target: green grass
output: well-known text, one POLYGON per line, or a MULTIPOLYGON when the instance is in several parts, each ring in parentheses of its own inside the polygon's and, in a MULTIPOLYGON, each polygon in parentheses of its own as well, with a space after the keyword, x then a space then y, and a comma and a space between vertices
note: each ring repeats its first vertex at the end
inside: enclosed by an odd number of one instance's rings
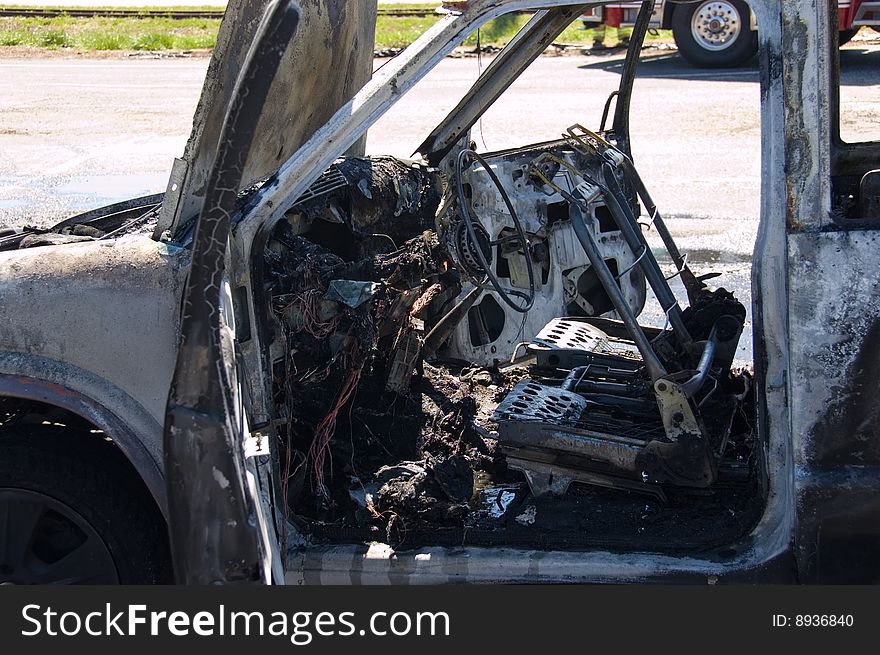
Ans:
POLYGON ((435 16, 419 17, 396 17, 378 16, 377 21, 375 47, 380 49, 385 48, 402 48, 410 44, 438 20, 435 16))
MULTIPOLYGON (((183 19, 126 17, 76 18, 60 16, 52 18, 28 18, 6 17, 0 18, 0 46, 27 46, 50 49, 71 48, 80 51, 128 50, 188 50, 213 48, 221 20, 196 18, 183 19)), ((407 46, 439 19, 432 15, 424 17, 410 16, 401 17, 379 16, 377 20, 376 49, 397 49, 407 46)), ((528 15, 506 15, 489 22, 480 31, 479 40, 482 45, 500 47, 507 43, 528 20, 528 15)), ((559 37, 558 42, 570 44, 591 44, 597 35, 595 30, 584 30, 580 22, 576 21, 559 37)), ((616 44, 617 36, 615 28, 606 28, 604 36, 607 45, 616 44)), ((477 42, 477 33, 468 36, 463 45, 473 47, 477 42)), ((669 34, 661 32, 659 36, 649 36, 649 39, 670 39, 669 34)), ((399 5, 383 5, 383 8, 417 6, 403 3, 399 5)))
POLYGON ((135 50, 186 50, 212 48, 215 44, 220 21, 207 19, 129 18, 73 18, 63 16, 54 18, 0 18, 0 45, 12 45, 48 48, 59 48, 66 47, 84 51, 135 50))
POLYGON ((172 49, 174 46, 174 40, 172 34, 162 33, 145 33, 136 37, 132 46, 136 50, 149 50, 153 51, 158 50, 172 49))
POLYGON ((125 49, 125 38, 120 34, 116 32, 94 31, 87 31, 80 35, 77 45, 86 49, 104 51, 125 49))
MULTIPOLYGON (((499 46, 503 45, 509 41, 529 19, 529 15, 507 14, 491 21, 484 25, 479 31, 479 40, 481 45, 490 45, 499 46)), ((475 33, 465 39, 464 45, 469 46, 476 46, 477 42, 477 34, 475 33)))
POLYGON ((39 34, 38 41, 38 45, 42 47, 51 48, 66 47, 70 45, 70 39, 64 31, 52 29, 49 29, 39 34))
POLYGON ((12 31, 0 31, 0 46, 17 46, 23 44, 23 35, 12 31))

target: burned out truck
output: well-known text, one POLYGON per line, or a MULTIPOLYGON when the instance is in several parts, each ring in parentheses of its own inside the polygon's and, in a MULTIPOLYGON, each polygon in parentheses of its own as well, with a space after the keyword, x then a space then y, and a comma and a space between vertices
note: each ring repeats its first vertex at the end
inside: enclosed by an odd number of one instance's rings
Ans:
POLYGON ((170 582, 197 583, 354 583, 687 581, 866 582, 880 578, 880 445, 874 385, 878 374, 877 143, 847 144, 839 138, 837 39, 827 1, 752 2, 761 40, 762 198, 753 262, 751 327, 744 306, 710 271, 694 271, 670 233, 631 156, 628 116, 639 55, 654 3, 643 3, 621 77, 597 126, 560 125, 561 138, 496 152, 479 152, 469 133, 480 117, 569 24, 598 3, 480 0, 452 4, 434 27, 374 73, 353 58, 367 47, 370 2, 265 3, 245 0, 229 4, 186 152, 174 166, 166 193, 80 214, 48 230, 25 228, 5 232, 0 257, 0 382, 3 455, 0 459, 0 582, 170 582), (536 12, 408 160, 361 154, 364 134, 398 99, 481 24, 521 9, 536 12), (755 350, 752 369, 735 366, 736 343, 750 326, 755 350), (326 87, 332 115, 297 110, 326 87), (661 307, 661 325, 639 324, 647 299, 661 307), (326 61, 307 50, 321 42, 334 44, 326 61), (323 86, 310 66, 323 66, 337 83, 323 86), (648 245, 646 230, 656 231, 666 257, 648 245))

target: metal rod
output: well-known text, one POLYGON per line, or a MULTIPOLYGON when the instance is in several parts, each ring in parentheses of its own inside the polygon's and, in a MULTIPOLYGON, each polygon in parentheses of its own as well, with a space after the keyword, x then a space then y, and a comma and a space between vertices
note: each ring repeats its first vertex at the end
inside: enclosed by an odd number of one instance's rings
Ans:
POLYGON ((538 13, 525 25, 477 79, 470 90, 458 104, 439 124, 418 148, 417 152, 424 154, 432 165, 437 165, 450 150, 509 86, 579 15, 596 4, 585 3, 581 5, 557 7, 538 13))
MULTIPOLYGON (((623 388, 630 388, 629 382, 633 382, 636 378, 633 371, 626 371, 618 369, 613 369, 606 365, 592 363, 586 365, 574 367, 569 373, 561 385, 563 389, 575 392, 582 383, 599 384, 613 384, 623 388), (623 380, 627 382, 611 382, 588 380, 584 379, 589 372, 593 372, 612 380, 623 380)), ((608 387, 605 391, 609 391, 612 387, 608 387)))
POLYGON ((622 164, 626 174, 635 186, 637 194, 645 206, 646 212, 651 215, 650 225, 654 226, 676 267, 687 292, 689 301, 693 304, 704 285, 690 270, 686 256, 682 255, 657 208, 637 170, 631 160, 625 159, 622 164))
POLYGON ((590 230, 585 223, 581 209, 578 203, 573 203, 570 208, 571 223, 576 235, 589 259, 592 267, 620 317, 626 326, 646 365, 653 381, 657 380, 666 375, 666 371, 639 325, 635 316, 626 301, 610 270, 604 260, 590 230))
POLYGON ((638 228, 636 219, 627 205, 619 200, 621 190, 614 173, 614 168, 606 162, 602 168, 608 191, 604 199, 624 238, 634 253, 638 252, 643 248, 647 249, 640 261, 640 266, 645 275, 661 306, 668 316, 674 331, 682 344, 689 344, 692 340, 683 320, 678 302, 644 237, 638 228))
POLYGON ((631 157, 629 126, 630 107, 634 80, 639 61, 641 48, 650 25, 654 6, 654 0, 643 1, 631 35, 630 41, 621 76, 612 127, 612 131, 616 142, 621 151, 631 157))
POLYGON ((465 317, 472 306, 483 291, 482 287, 478 285, 466 295, 445 315, 438 322, 425 337, 422 349, 426 358, 433 358, 440 346, 449 338, 456 327, 465 317))
POLYGON ((683 258, 684 263, 681 267, 677 268, 675 272, 665 278, 667 281, 675 278, 682 275, 687 268, 688 254, 685 254, 683 258))
POLYGON ((628 412, 636 413, 640 415, 651 414, 656 414, 658 411, 658 406, 655 398, 635 398, 623 397, 615 394, 593 393, 588 393, 584 392, 579 394, 587 400, 602 406, 603 408, 612 407, 628 412))
POLYGON ((718 341, 717 334, 717 328, 713 326, 712 330, 704 347, 700 360, 699 360, 696 373, 681 386, 688 398, 692 397, 702 386, 705 380, 713 360, 718 341))
POLYGON ((619 95, 620 91, 613 91, 608 97, 604 106, 599 129, 600 132, 605 132, 607 119, 609 114, 612 101, 619 95))
MULTIPOLYGON (((569 127, 568 137, 576 143, 591 149, 598 154, 603 156, 616 167, 620 166, 636 188, 636 193, 645 205, 647 211, 651 216, 648 226, 655 225, 659 235, 677 268, 687 292, 689 302, 693 304, 703 287, 702 281, 695 277, 687 265, 687 260, 682 256, 658 210, 631 159, 624 151, 610 143, 603 137, 580 125, 569 127), (599 147, 594 147, 586 137, 593 139, 599 147)), ((610 184, 620 192, 615 178, 610 184)), ((631 216, 631 220, 637 224, 636 216, 631 216)))
POLYGON ((567 391, 578 393, 597 393, 629 398, 637 398, 641 396, 632 388, 628 384, 588 380, 566 380, 562 387, 567 391))
POLYGON ((619 274, 616 277, 617 281, 621 279, 639 264, 648 251, 647 245, 645 245, 635 261, 626 268, 619 274))

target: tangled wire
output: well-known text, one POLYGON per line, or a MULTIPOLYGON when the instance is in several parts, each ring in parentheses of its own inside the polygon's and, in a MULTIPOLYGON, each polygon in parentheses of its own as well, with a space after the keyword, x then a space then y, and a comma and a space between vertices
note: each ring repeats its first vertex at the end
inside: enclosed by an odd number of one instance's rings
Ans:
POLYGON ((354 395, 357 389, 363 369, 364 361, 360 354, 360 348, 357 340, 354 340, 345 358, 346 374, 343 384, 331 410, 321 421, 317 426, 314 437, 308 452, 308 459, 311 463, 314 488, 318 496, 325 499, 329 497, 329 492, 324 481, 324 465, 329 449, 330 441, 335 433, 338 414, 354 395))

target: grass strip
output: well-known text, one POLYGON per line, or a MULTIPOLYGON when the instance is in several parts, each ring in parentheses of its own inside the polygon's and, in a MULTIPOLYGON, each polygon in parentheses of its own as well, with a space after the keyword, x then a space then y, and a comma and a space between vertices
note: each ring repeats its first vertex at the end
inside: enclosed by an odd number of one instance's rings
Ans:
MULTIPOLYGON (((160 17, 115 17, 75 18, 66 16, 48 18, 0 17, 0 46, 26 46, 51 49, 70 48, 82 52, 116 50, 189 50, 213 48, 221 20, 196 18, 179 19, 160 17)), ((376 49, 399 49, 407 46, 439 19, 434 15, 422 17, 416 16, 379 16, 377 20, 376 49)), ((528 15, 506 15, 491 21, 480 30, 479 38, 482 45, 500 47, 506 44, 528 19, 528 15)), ((598 38, 612 45, 629 30, 606 29, 604 34, 594 29, 585 30, 579 20, 575 21, 557 40, 563 44, 591 44, 598 38)), ((465 40, 464 46, 476 46, 478 36, 475 32, 465 40)), ((662 32, 657 36, 648 37, 654 39, 668 39, 669 35, 662 32)))

